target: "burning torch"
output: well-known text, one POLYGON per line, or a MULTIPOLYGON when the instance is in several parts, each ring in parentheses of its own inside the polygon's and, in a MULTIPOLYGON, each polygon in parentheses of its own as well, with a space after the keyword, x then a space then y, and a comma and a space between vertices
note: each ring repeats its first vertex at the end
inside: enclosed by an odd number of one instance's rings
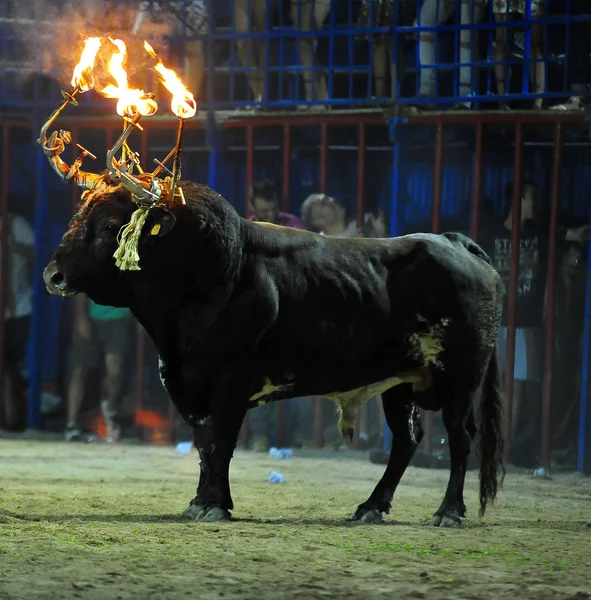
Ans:
POLYGON ((69 93, 62 89, 61 93, 64 100, 60 105, 50 116, 41 128, 39 138, 37 142, 41 145, 53 168, 62 179, 67 181, 71 179, 83 187, 91 187, 98 176, 92 174, 79 171, 83 161, 86 156, 96 159, 94 155, 79 144, 76 146, 81 150, 81 154, 70 167, 58 156, 65 151, 65 145, 71 143, 72 137, 69 131, 62 130, 56 131, 47 140, 47 131, 63 111, 68 104, 77 105, 76 95, 93 89, 95 85, 93 71, 96 57, 101 45, 101 38, 93 37, 85 40, 80 60, 75 68, 71 82, 73 88, 69 93))
MULTIPOLYGON (((155 71, 161 76, 163 84, 172 93, 171 109, 178 119, 177 136, 175 146, 173 150, 163 162, 159 166, 156 172, 162 169, 167 160, 174 154, 172 173, 170 180, 169 193, 171 202, 174 202, 175 195, 177 191, 176 187, 181 173, 180 158, 185 120, 192 117, 196 114, 197 108, 196 102, 192 93, 185 87, 180 79, 173 70, 166 68, 156 54, 153 48, 148 42, 144 42, 144 49, 154 58, 158 60, 154 67, 155 71)), ((180 187, 178 191, 181 203, 185 204, 184 196, 180 187)))

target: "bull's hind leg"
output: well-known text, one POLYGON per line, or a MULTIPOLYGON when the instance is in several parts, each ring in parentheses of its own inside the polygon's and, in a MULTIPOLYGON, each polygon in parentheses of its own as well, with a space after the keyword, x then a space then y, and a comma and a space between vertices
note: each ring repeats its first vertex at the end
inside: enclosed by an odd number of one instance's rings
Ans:
POLYGON ((408 384, 404 384, 382 393, 382 400, 386 421, 392 432, 392 443, 389 460, 384 474, 367 501, 359 505, 350 520, 365 522, 377 522, 382 520, 383 513, 389 514, 394 493, 423 436, 423 431, 421 426, 419 409, 413 401, 412 387, 408 384))
POLYGON ((461 518, 465 516, 466 508, 463 497, 464 484, 471 444, 471 440, 475 433, 475 428, 472 404, 472 394, 452 394, 447 398, 442 408, 442 418, 448 434, 448 440, 450 455, 450 477, 443 501, 431 520, 429 525, 456 528, 462 527, 461 518))

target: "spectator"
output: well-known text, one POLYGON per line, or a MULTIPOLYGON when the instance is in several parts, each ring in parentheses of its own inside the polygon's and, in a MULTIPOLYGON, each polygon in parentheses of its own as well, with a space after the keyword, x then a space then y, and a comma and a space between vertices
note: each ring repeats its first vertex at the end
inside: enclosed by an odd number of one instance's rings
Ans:
MULTIPOLYGON (((548 226, 541 217, 537 187, 532 183, 525 180, 521 199, 519 265, 517 292, 515 303, 515 345, 512 424, 510 435, 512 442, 512 461, 522 466, 533 467, 536 459, 537 447, 533 445, 535 433, 540 429, 536 425, 541 405, 542 361, 543 335, 545 304, 546 270, 548 251, 548 226), (525 430, 517 428, 525 420, 525 430)), ((505 285, 505 296, 501 327, 499 333, 498 346, 500 369, 504 369, 507 343, 508 291, 510 276, 513 182, 509 182, 505 190, 505 200, 509 208, 504 221, 488 228, 483 246, 490 256, 505 285)), ((564 241, 583 241, 588 234, 588 226, 576 229, 561 230, 560 238, 564 241)))
MULTIPOLYGON (((32 267, 34 259, 34 234, 32 228, 25 218, 9 211, 8 216, 8 229, 6 242, 7 256, 5 263, 6 273, 1 274, 6 283, 4 316, 4 387, 2 391, 4 413, 1 420, 4 428, 11 430, 23 430, 26 426, 26 392, 27 384, 21 373, 22 364, 25 357, 32 310, 32 267)), ((4 225, 0 220, 0 232, 4 225)))
POLYGON ((68 389, 66 441, 79 441, 87 438, 79 424, 80 411, 85 394, 87 380, 90 370, 104 360, 107 399, 101 402, 101 410, 107 426, 107 442, 119 442, 122 437, 122 420, 124 376, 124 362, 127 357, 134 332, 133 321, 129 309, 98 305, 80 293, 74 300, 74 323, 75 328, 71 354, 71 375, 68 389))
MULTIPOLYGON (((571 96, 566 102, 550 107, 552 110, 567 111, 574 111, 584 109, 589 99, 589 87, 591 83, 591 63, 589 59, 591 52, 591 20, 570 22, 570 34, 568 38, 568 45, 565 50, 565 55, 567 63, 567 81, 570 86, 571 96)), ((577 0, 569 3, 571 15, 581 16, 586 15, 591 19, 591 0, 577 0)), ((559 3, 564 7, 564 2, 559 3)))
MULTIPOLYGON (((420 79, 420 86, 419 95, 423 97, 436 97, 436 89, 437 71, 433 68, 425 68, 421 65, 435 64, 435 33, 431 31, 423 31, 419 35, 420 79)), ((474 94, 471 81, 473 72, 476 79, 477 70, 472 68, 469 63, 475 62, 477 58, 476 46, 475 42, 478 33, 476 30, 462 29, 460 33, 460 64, 465 65, 460 68, 459 89, 456 93, 460 96, 466 97, 474 94)), ((418 26, 434 26, 443 24, 454 12, 458 0, 425 0, 421 9, 418 22, 418 26)), ((460 20, 461 25, 467 25, 478 22, 482 19, 485 4, 485 0, 459 0, 461 9, 460 20)), ((471 108, 471 102, 467 101, 454 106, 456 108, 471 108)), ((434 108, 431 104, 427 108, 434 108)))
MULTIPOLYGON (((398 8, 399 14, 395 15, 394 0, 361 0, 361 5, 358 16, 357 24, 360 28, 379 27, 393 27, 397 15, 401 26, 411 26, 416 14, 416 0, 400 0, 398 8)), ((389 74, 391 78, 391 84, 394 85, 396 80, 396 66, 393 62, 393 37, 391 32, 373 35, 373 74, 375 81, 375 96, 379 99, 393 97, 387 84, 389 74)), ((369 36, 365 34, 356 35, 357 40, 367 40, 369 36)))
POLYGON ((355 237, 358 233, 358 228, 355 220, 347 219, 345 208, 333 198, 323 193, 313 193, 308 196, 301 206, 301 213, 304 224, 307 229, 325 235, 333 237, 355 237))
MULTIPOLYGON (((387 229, 384 216, 381 212, 377 217, 370 213, 366 214, 364 227, 358 228, 356 220, 347 219, 345 208, 333 198, 325 194, 315 193, 308 196, 302 205, 301 210, 302 218, 307 228, 328 237, 386 237, 387 229)), ((300 398, 296 404, 296 445, 309 446, 313 445, 314 397, 300 398)), ((324 435, 327 445, 340 448, 343 442, 338 431, 336 415, 332 401, 326 401, 323 408, 324 422, 324 435)), ((360 439, 362 444, 371 443, 370 437, 377 435, 372 424, 371 414, 380 410, 372 411, 376 399, 372 399, 362 408, 360 416, 360 439)), ((378 433, 380 425, 378 421, 377 428, 378 433)))
MULTIPOLYGON (((297 216, 280 211, 277 189, 276 185, 268 179, 253 183, 249 198, 254 211, 250 216, 251 220, 304 229, 304 224, 297 216)), ((275 412, 275 403, 269 403, 249 410, 251 432, 253 436, 252 449, 256 452, 268 452, 272 420, 275 412)))
MULTIPOLYGON (((318 62, 315 56, 317 48, 317 38, 309 36, 301 36, 299 40, 299 63, 304 69, 302 74, 304 79, 305 97, 307 101, 328 99, 328 91, 325 71, 316 70, 314 63, 318 62)), ((299 31, 307 32, 321 29, 326 18, 330 11, 331 0, 290 0, 293 25, 299 31)), ((299 105, 299 109, 307 109, 309 105, 299 105)), ((318 105, 317 109, 326 109, 326 105, 318 105)))
MULTIPOLYGON (((140 1, 139 10, 131 32, 135 35, 147 35, 155 25, 160 27, 168 35, 184 36, 207 35, 209 26, 209 19, 204 0, 191 0, 187 2, 180 0, 164 0, 154 1, 140 1)), ((202 41, 198 40, 186 41, 182 54, 184 58, 184 76, 183 81, 197 101, 201 96, 203 77, 206 71, 202 41)))
POLYGON ((276 185, 269 180, 263 180, 253 184, 249 197, 250 202, 254 211, 249 218, 255 221, 267 222, 279 225, 304 229, 305 225, 296 215, 280 211, 278 194, 276 185))
MULTIPOLYGON (((494 60, 499 63, 494 65, 498 95, 503 95, 509 93, 511 74, 508 50, 512 43, 512 28, 500 26, 496 28, 494 55, 494 60), (504 79, 507 72, 507 81, 504 79)), ((542 52, 543 36, 543 30, 541 25, 531 25, 530 49, 531 62, 530 67, 530 79, 534 93, 543 93, 545 89, 545 65, 542 52)), ((526 10, 526 0, 492 0, 495 19, 500 25, 507 22, 508 18, 516 15, 525 16, 526 10)), ((536 19, 544 16, 544 0, 531 0, 531 18, 536 19)), ((543 98, 536 98, 533 105, 534 109, 541 109, 543 104, 543 98)), ((501 100, 500 107, 508 110, 509 105, 501 100)), ((529 23, 525 27, 530 27, 529 23)))
MULTIPOLYGON (((243 68, 250 68, 255 69, 247 73, 248 78, 254 103, 261 103, 266 96, 265 83, 265 38, 255 38, 243 37, 236 40, 238 55, 243 68)), ((234 0, 234 8, 235 30, 237 34, 256 33, 261 33, 265 31, 266 25, 266 14, 267 8, 275 8, 265 0, 234 0)))
POLYGON ((563 464, 567 462, 576 468, 576 444, 578 432, 580 399, 582 350, 584 333, 583 325, 586 296, 586 268, 587 248, 578 242, 566 242, 561 258, 555 293, 555 321, 554 354, 552 385, 552 397, 561 400, 552 402, 551 417, 553 439, 552 448, 552 459, 563 464))

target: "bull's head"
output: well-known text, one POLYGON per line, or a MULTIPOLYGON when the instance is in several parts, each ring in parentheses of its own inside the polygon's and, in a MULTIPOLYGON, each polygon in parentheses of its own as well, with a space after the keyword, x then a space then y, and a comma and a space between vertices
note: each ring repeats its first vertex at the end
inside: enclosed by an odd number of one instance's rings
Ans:
POLYGON ((240 269, 244 244, 242 219, 227 201, 208 187, 187 181, 180 182, 186 194, 186 204, 165 205, 160 203, 148 210, 137 243, 141 270, 120 270, 113 255, 118 246, 121 229, 126 227, 137 208, 131 193, 119 182, 106 173, 102 175, 93 189, 84 193, 79 207, 43 275, 48 291, 53 295, 68 296, 84 293, 97 303, 115 306, 129 306, 134 299, 155 295, 172 297, 176 300, 215 297, 218 303, 222 292, 231 285, 240 269))
MULTIPOLYGON (((119 270, 113 256, 118 247, 121 230, 129 224, 133 213, 137 210, 137 205, 126 187, 106 173, 97 177, 92 188, 84 192, 79 207, 43 275, 47 289, 52 295, 71 296, 83 291, 97 302, 112 305, 126 305, 126 288, 134 274, 119 270)), ((168 233, 175 224, 175 216, 164 206, 155 206, 149 210, 138 243, 138 251, 168 233)))

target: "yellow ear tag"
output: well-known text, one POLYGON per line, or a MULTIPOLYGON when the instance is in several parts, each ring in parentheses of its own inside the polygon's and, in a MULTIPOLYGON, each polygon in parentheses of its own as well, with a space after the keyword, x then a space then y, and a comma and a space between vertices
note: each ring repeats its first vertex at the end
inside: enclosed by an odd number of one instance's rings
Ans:
POLYGON ((152 228, 150 234, 153 236, 157 235, 159 233, 161 226, 159 223, 156 223, 152 228))

